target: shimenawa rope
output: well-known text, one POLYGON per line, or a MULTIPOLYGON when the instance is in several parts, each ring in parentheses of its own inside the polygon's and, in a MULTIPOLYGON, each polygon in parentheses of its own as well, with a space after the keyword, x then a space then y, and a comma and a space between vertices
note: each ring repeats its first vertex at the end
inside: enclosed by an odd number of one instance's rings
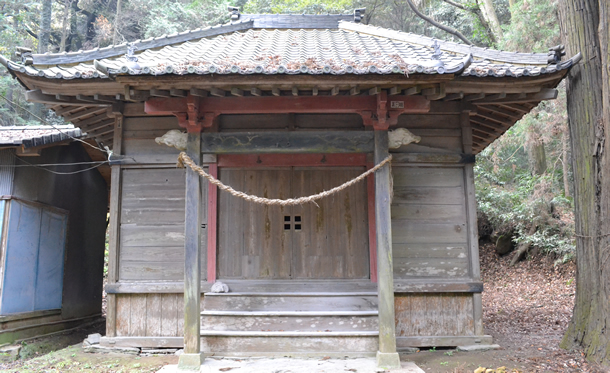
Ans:
POLYGON ((377 165, 355 178, 341 185, 314 195, 292 199, 271 199, 250 195, 240 191, 237 191, 231 187, 224 184, 219 180, 207 173, 190 158, 185 152, 180 152, 178 159, 178 167, 188 166, 194 171, 222 190, 226 191, 235 196, 249 201, 261 204, 287 206, 304 204, 310 202, 315 203, 315 201, 341 191, 362 180, 382 167, 391 161, 392 156, 390 155, 377 165))

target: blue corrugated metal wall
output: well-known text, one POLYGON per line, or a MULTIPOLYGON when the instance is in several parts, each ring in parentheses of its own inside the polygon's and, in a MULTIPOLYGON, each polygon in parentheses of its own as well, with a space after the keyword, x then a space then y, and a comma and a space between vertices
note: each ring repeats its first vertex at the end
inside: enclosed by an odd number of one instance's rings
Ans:
POLYGON ((7 236, 5 265, 0 304, 0 315, 38 310, 55 309, 61 308, 63 280, 64 251, 67 222, 67 216, 50 211, 38 205, 31 205, 15 199, 9 201, 9 211, 7 236))

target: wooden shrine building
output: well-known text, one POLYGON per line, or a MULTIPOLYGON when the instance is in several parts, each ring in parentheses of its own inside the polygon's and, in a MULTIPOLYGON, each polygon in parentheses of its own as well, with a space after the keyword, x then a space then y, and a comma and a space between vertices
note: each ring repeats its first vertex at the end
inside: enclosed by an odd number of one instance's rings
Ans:
POLYGON ((229 355, 377 353, 379 366, 397 366, 397 349, 409 346, 450 346, 492 342, 483 329, 473 168, 475 156, 541 101, 557 98, 556 86, 580 56, 563 61, 561 45, 542 54, 504 52, 447 42, 359 23, 362 9, 351 15, 234 15, 228 24, 88 51, 38 55, 21 50, 21 62, 1 61, 28 90, 28 100, 43 103, 113 151, 110 212, 110 259, 107 328, 102 344, 114 346, 185 347, 181 366, 199 366, 200 352, 229 355), (162 136, 174 129, 188 134, 182 147, 198 165, 225 184, 250 195, 280 199, 309 196, 343 184, 392 155, 391 166, 384 166, 367 179, 317 202, 291 206, 272 206, 249 202, 213 187, 191 169, 176 168, 179 149, 165 145, 162 136), (218 279, 230 287, 229 293, 210 293, 210 287, 218 279), (410 136, 413 143, 404 146, 397 135, 410 136))

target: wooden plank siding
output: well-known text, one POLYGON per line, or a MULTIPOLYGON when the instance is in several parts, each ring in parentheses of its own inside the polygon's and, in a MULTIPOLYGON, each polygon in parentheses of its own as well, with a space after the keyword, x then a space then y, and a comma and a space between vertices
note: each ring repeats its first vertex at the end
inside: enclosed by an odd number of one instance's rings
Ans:
POLYGON ((396 337, 415 336, 475 336, 474 326, 472 294, 446 293, 431 294, 427 293, 415 293, 407 295, 399 295, 395 296, 396 337))
POLYGON ((462 133, 459 115, 451 115, 431 114, 429 115, 402 115, 398 117, 398 121, 397 128, 406 128, 415 135, 422 137, 419 143, 413 143, 391 151, 395 153, 433 153, 437 152, 444 153, 450 152, 461 153, 463 148, 462 139, 462 133))
MULTIPOLYGON (((172 294, 116 294, 117 309, 116 330, 117 336, 122 337, 182 337, 184 333, 184 296, 181 292, 172 294)), ((201 297, 201 307, 203 310, 203 294, 201 297)))
POLYGON ((173 117, 136 117, 124 118, 123 129, 123 135, 122 154, 126 156, 126 161, 142 164, 160 164, 175 165, 180 151, 175 148, 155 143, 155 138, 163 136, 168 131, 174 129, 182 130, 179 126, 177 119, 173 117))
POLYGON ((392 231, 394 266, 394 275, 396 279, 404 279, 424 277, 439 277, 443 278, 465 277, 469 276, 469 262, 468 237, 464 185, 464 169, 460 167, 417 167, 402 165, 393 165, 394 196, 392 204, 392 231))

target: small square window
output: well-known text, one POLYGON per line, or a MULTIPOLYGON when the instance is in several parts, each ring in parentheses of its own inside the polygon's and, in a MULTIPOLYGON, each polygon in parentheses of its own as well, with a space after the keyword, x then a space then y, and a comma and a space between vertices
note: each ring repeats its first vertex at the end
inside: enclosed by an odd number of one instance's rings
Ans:
POLYGON ((295 216, 295 222, 301 222, 301 216, 295 216))
POLYGON ((295 224, 295 229, 296 231, 300 231, 301 229, 301 224, 295 224))
POLYGON ((291 216, 284 216, 284 222, 290 222, 291 220, 291 216))
POLYGON ((284 224, 284 230, 290 230, 291 228, 291 224, 284 224))

